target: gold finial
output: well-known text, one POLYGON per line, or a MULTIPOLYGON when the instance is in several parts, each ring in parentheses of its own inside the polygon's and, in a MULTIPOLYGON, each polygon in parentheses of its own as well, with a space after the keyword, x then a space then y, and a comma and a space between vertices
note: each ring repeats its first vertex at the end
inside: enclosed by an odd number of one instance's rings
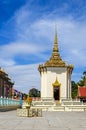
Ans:
POLYGON ((58 41, 57 34, 56 23, 55 26, 55 34, 54 41, 54 45, 53 52, 58 51, 58 41))
POLYGON ((55 27, 55 35, 54 40, 54 44, 57 44, 57 35, 56 24, 55 27))

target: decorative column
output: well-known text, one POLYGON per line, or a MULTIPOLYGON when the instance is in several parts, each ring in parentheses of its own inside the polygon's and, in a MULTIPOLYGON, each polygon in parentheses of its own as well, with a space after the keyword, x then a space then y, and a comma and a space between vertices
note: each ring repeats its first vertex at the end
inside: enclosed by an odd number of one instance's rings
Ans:
POLYGON ((12 98, 12 86, 10 84, 9 91, 9 98, 12 98))

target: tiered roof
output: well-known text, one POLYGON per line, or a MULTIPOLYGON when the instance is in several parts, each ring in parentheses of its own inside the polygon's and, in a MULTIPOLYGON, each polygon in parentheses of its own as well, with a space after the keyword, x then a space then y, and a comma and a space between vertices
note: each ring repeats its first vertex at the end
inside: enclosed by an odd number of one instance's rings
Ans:
POLYGON ((50 58, 50 59, 45 62, 43 66, 43 64, 41 65, 39 65, 38 69, 41 73, 41 70, 45 70, 44 69, 46 70, 47 67, 66 67, 72 70, 73 70, 73 65, 67 65, 65 61, 63 61, 60 55, 59 48, 58 47, 58 43, 57 32, 55 28, 55 34, 54 41, 54 45, 51 57, 50 58))
POLYGON ((66 64, 62 59, 60 55, 58 45, 57 32, 55 31, 54 45, 53 49, 52 54, 49 60, 45 62, 44 66, 45 66, 49 67, 47 66, 52 67, 52 66, 55 67, 65 67, 66 65, 66 64))

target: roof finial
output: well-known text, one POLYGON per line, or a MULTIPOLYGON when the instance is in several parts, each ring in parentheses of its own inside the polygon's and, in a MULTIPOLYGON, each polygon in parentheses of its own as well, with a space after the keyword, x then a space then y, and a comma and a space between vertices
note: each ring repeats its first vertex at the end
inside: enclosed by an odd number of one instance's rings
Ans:
POLYGON ((55 32, 54 41, 54 45, 53 52, 58 51, 58 41, 57 34, 56 23, 55 26, 55 32))
POLYGON ((54 41, 54 45, 56 43, 57 45, 57 34, 56 23, 55 25, 55 34, 54 41))

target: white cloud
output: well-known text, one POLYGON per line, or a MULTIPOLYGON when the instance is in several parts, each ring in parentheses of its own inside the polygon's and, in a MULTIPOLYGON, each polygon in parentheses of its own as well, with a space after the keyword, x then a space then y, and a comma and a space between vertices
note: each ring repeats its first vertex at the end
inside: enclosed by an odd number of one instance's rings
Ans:
MULTIPOLYGON (((49 15, 49 19, 46 18, 46 14, 44 17, 37 20, 34 20, 34 22, 30 23, 30 13, 33 13, 29 11, 28 11, 25 6, 15 13, 15 16, 11 19, 11 23, 15 18, 15 22, 16 38, 15 42, 11 42, 8 44, 0 47, 0 54, 1 60, 0 58, 1 65, 5 67, 6 70, 11 76, 15 82, 15 87, 19 89, 27 92, 31 86, 35 86, 39 88, 40 88, 40 77, 38 72, 37 69, 38 64, 24 65, 16 65, 17 60, 16 62, 14 59, 15 56, 25 55, 29 57, 29 55, 33 54, 38 57, 40 57, 40 58, 43 63, 43 59, 47 60, 51 57, 50 56, 47 52, 47 54, 44 54, 44 52, 51 51, 53 47, 54 36, 54 32, 55 22, 57 25, 58 39, 59 43, 59 47, 61 55, 65 61, 70 64, 71 63, 72 63, 76 66, 78 66, 78 65, 83 67, 86 66, 86 42, 86 23, 85 23, 81 21, 77 21, 71 17, 67 17, 63 18, 57 17, 53 19, 53 14, 51 15, 49 15)), ((79 77, 77 72, 76 76, 77 78, 81 78, 79 77)))
POLYGON ((10 75, 8 76, 11 76, 13 81, 15 82, 14 88, 15 88, 21 91, 28 93, 29 89, 31 89, 31 87, 37 87, 35 88, 40 89, 40 75, 37 69, 38 68, 38 64, 30 64, 32 65, 29 64, 27 65, 18 65, 9 67, 5 67, 5 71, 10 75))
POLYGON ((7 59, 9 58, 6 59, 1 56, 0 61, 0 67, 2 67, 2 68, 6 66, 11 66, 15 64, 15 61, 12 59, 7 59))
POLYGON ((39 53, 44 51, 48 48, 47 47, 43 45, 43 44, 39 46, 35 43, 36 44, 32 43, 19 43, 15 41, 16 42, 5 45, 1 46, 0 51, 1 58, 5 58, 5 57, 9 58, 13 58, 14 56, 22 54, 22 55, 27 54, 31 54, 36 55, 34 54, 39 53))
MULTIPOLYGON (((59 19, 58 18, 56 22, 57 24, 57 28, 59 44, 60 51, 62 52, 65 59, 65 60, 69 61, 68 60, 72 62, 74 65, 78 65, 83 66, 83 62, 86 67, 86 63, 84 63, 85 59, 86 61, 85 53, 86 55, 85 49, 86 51, 86 45, 85 40, 86 42, 86 35, 85 37, 86 31, 86 24, 80 23, 76 22, 78 21, 71 20, 71 21, 67 19, 65 20, 59 19)), ((32 25, 33 27, 33 31, 38 37, 42 37, 43 35, 43 37, 48 39, 48 40, 53 42, 54 28, 52 25, 54 25, 54 21, 45 19, 46 20, 41 20, 37 22, 32 25)), ((49 44, 46 43, 44 43, 46 47, 46 44, 47 44, 49 48, 49 44)), ((51 45, 50 48, 51 50, 51 45)), ((52 43, 51 44, 52 46, 52 43)))

